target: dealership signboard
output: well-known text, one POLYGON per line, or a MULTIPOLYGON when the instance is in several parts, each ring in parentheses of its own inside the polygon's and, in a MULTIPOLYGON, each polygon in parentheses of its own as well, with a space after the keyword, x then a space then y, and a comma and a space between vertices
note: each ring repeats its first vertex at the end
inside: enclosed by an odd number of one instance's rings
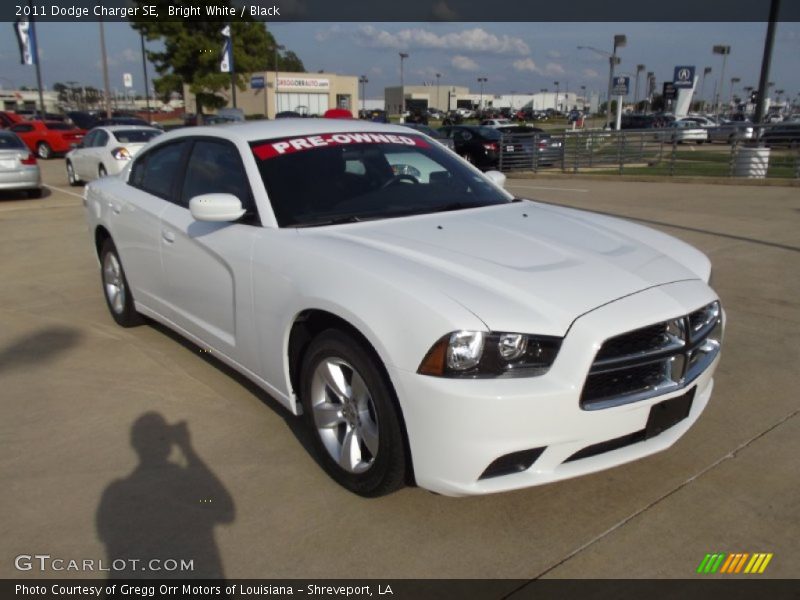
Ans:
POLYGON ((286 76, 286 77, 278 77, 278 87, 283 89, 288 88, 310 91, 328 92, 330 89, 330 80, 325 78, 299 77, 286 76))

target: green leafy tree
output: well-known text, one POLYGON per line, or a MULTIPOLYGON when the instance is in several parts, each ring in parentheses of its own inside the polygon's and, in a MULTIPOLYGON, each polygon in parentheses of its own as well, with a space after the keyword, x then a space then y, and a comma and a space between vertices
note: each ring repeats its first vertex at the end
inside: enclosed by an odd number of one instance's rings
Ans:
MULTIPOLYGON (((147 52, 149 58, 156 68, 165 91, 179 81, 188 85, 191 92, 196 95, 198 112, 202 112, 202 107, 215 108, 224 105, 227 100, 218 93, 230 86, 231 74, 220 72, 219 67, 224 39, 220 32, 227 23, 224 19, 208 17, 204 22, 190 20, 172 21, 163 21, 139 17, 131 20, 133 28, 143 33, 148 41, 161 40, 164 50, 147 52)), ((274 69, 276 40, 263 23, 236 17, 231 23, 236 86, 241 90, 246 89, 248 73, 274 69)), ((134 0, 133 5, 156 5, 159 14, 167 14, 170 6, 183 7, 200 6, 201 14, 205 14, 205 7, 213 5, 231 7, 230 0, 134 0)), ((279 69, 304 71, 302 62, 293 51, 288 51, 277 56, 279 69)))

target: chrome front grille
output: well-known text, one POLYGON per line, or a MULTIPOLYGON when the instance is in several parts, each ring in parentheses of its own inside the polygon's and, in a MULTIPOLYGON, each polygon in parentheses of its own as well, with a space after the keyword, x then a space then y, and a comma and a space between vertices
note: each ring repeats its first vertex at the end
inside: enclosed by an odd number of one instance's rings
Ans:
POLYGON ((677 390, 690 384, 709 366, 719 352, 722 335, 722 314, 719 302, 714 302, 693 312, 674 319, 638 329, 607 339, 599 349, 583 387, 580 401, 581 409, 596 410, 638 401, 677 390))

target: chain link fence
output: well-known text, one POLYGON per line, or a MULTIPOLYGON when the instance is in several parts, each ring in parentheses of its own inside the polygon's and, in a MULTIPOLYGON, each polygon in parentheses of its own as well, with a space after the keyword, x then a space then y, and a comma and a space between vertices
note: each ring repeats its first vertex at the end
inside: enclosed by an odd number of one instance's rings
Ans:
POLYGON ((554 134, 540 133, 505 133, 501 141, 498 166, 501 171, 558 171, 566 173, 592 173, 603 174, 788 179, 800 179, 800 123, 787 123, 725 130, 710 128, 672 128, 612 131, 604 130, 574 130, 554 134))

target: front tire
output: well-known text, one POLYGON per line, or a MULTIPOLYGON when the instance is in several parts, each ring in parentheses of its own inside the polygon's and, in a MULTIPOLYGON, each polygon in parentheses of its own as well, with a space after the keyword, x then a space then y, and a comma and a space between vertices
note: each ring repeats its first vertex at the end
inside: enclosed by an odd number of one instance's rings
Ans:
POLYGON ((373 352, 352 336, 340 330, 330 329, 318 335, 311 343, 304 357, 301 372, 300 388, 305 420, 312 433, 317 454, 325 471, 343 487, 361 496, 370 497, 385 495, 404 486, 407 469, 405 443, 393 389, 373 352))
POLYGON ((118 253, 112 240, 108 238, 103 244, 100 255, 102 284, 105 299, 112 317, 119 326, 126 327, 131 327, 141 324, 142 316, 135 311, 133 299, 118 253))

